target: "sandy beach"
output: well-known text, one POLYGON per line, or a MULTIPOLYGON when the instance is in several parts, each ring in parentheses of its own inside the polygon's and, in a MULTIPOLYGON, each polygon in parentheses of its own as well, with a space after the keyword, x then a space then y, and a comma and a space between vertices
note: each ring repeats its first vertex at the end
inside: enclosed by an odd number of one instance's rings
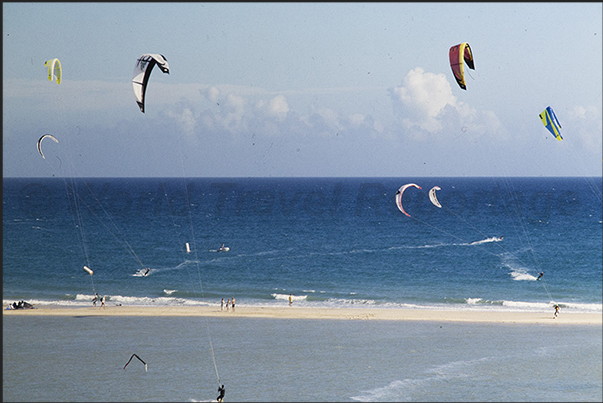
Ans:
POLYGON ((222 311, 215 307, 163 307, 133 306, 79 307, 40 306, 34 309, 16 310, 3 310, 4 315, 76 316, 155 316, 178 317, 188 316, 262 318, 295 319, 369 320, 417 321, 460 322, 491 323, 520 323, 529 324, 542 323, 573 324, 580 325, 589 324, 602 325, 603 315, 596 313, 569 313, 561 311, 557 318, 553 318, 553 313, 537 312, 466 311, 421 309, 350 308, 329 309, 325 308, 273 307, 252 307, 238 306, 235 311, 222 311))

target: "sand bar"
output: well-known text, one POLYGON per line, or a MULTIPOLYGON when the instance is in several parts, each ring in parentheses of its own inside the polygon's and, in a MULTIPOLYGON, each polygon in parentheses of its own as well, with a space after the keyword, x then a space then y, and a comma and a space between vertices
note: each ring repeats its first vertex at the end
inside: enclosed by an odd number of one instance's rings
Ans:
POLYGON ((445 310, 421 309, 365 308, 330 308, 277 307, 253 307, 237 306, 235 312, 229 311, 222 311, 218 308, 214 307, 123 306, 108 306, 104 308, 94 307, 75 307, 45 306, 41 305, 33 309, 3 310, 4 315, 15 315, 28 316, 32 315, 49 316, 168 316, 252 318, 305 319, 360 320, 430 321, 447 322, 504 323, 515 323, 532 324, 536 323, 557 324, 585 324, 602 325, 603 314, 597 313, 583 313, 561 312, 558 318, 553 318, 553 312, 541 312, 445 310))

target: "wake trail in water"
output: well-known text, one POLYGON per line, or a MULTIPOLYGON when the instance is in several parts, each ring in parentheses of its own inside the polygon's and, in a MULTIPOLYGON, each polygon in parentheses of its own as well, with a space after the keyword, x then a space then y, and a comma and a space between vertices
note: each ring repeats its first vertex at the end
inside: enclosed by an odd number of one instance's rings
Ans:
POLYGON ((196 264, 201 262, 194 260, 187 260, 177 265, 172 267, 156 268, 150 268, 147 273, 146 268, 140 269, 131 275, 133 277, 148 277, 151 275, 156 274, 162 272, 177 270, 185 268, 188 266, 196 264))

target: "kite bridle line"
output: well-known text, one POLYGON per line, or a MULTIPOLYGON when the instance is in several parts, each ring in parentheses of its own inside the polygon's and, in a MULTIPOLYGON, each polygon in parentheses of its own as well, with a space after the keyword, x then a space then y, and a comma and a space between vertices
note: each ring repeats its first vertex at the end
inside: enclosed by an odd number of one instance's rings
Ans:
MULTIPOLYGON (((537 258, 535 249, 525 221, 522 215, 517 201, 516 201, 514 196, 516 193, 512 183, 509 178, 511 177, 507 165, 503 163, 502 170, 504 175, 503 178, 503 186, 506 192, 506 194, 512 196, 509 197, 512 208, 508 208, 505 197, 504 196, 500 198, 505 211, 512 211, 519 221, 520 231, 516 228, 515 221, 511 222, 518 238, 525 240, 528 247, 529 254, 533 263, 536 267, 537 272, 542 272, 540 264, 537 258)), ((545 283, 542 282, 543 287, 551 301, 550 303, 554 304, 553 299, 545 283)), ((493 146, 493 142, 489 141, 487 143, 491 153, 495 153, 499 150, 495 150, 493 146)))
MULTIPOLYGON (((519 214, 519 210, 515 207, 514 213, 519 216, 521 226, 523 230, 523 234, 527 240, 532 259, 535 265, 539 268, 538 262, 534 253, 534 249, 530 241, 525 223, 524 223, 522 218, 519 214)), ((466 244, 470 244, 470 241, 442 229, 428 222, 422 220, 414 216, 410 216, 411 219, 435 229, 461 241, 466 244)), ((442 209, 454 215, 458 218, 463 221, 470 227, 484 236, 488 238, 488 235, 470 223, 460 215, 444 205, 442 209)), ((510 251, 505 248, 498 242, 496 242, 497 247, 498 247, 506 253, 514 257, 517 261, 522 262, 520 258, 510 251)), ((543 282, 543 286, 552 303, 555 304, 554 300, 551 295, 545 283, 543 282)), ((481 250, 494 256, 498 257, 499 255, 490 251, 480 248, 481 250)), ((503 202, 506 210, 508 208, 504 202, 504 197, 503 202)))
MULTIPOLYGON (((85 266, 91 266, 84 230, 84 226, 77 197, 77 190, 74 175, 72 158, 68 155, 62 154, 65 159, 66 156, 66 172, 63 171, 63 161, 58 155, 56 156, 60 163, 61 172, 57 171, 47 158, 43 158, 51 168, 54 174, 62 179, 65 186, 67 201, 67 208, 72 211, 72 217, 74 225, 77 231, 79 243, 85 262, 85 266)), ((63 122, 66 122, 65 113, 65 103, 62 84, 56 85, 51 81, 50 91, 52 94, 50 98, 54 101, 53 103, 58 106, 58 110, 56 122, 57 127, 61 127, 63 134, 68 132, 67 128, 63 122)), ((60 150, 65 151, 70 154, 71 148, 70 135, 60 136, 62 142, 55 138, 55 141, 59 144, 60 150), (60 144, 66 144, 66 148, 60 144)), ((94 284, 93 275, 90 275, 93 294, 97 294, 94 284)), ((61 84, 62 82, 62 68, 61 70, 61 84)), ((58 61, 60 67, 60 62, 58 61)))
POLYGON ((121 235, 121 240, 109 227, 94 211, 91 207, 87 204, 76 194, 76 195, 81 201, 84 206, 87 207, 88 211, 94 215, 94 216, 107 230, 118 242, 123 242, 125 246, 125 249, 129 252, 142 268, 146 267, 142 261, 136 253, 130 244, 121 230, 117 226, 107 211, 103 206, 101 201, 97 197, 89 186, 87 182, 83 182, 85 186, 94 200, 101 209, 117 233, 121 235))
MULTIPOLYGON (((470 244, 470 241, 467 240, 449 232, 438 227, 430 223, 415 217, 416 216, 411 216, 410 218, 422 224, 426 225, 461 241, 465 244, 470 244)), ((464 221, 471 227, 484 236, 488 236, 465 220, 460 216, 456 213, 449 209, 443 206, 443 208, 450 212, 464 221)), ((496 242, 496 245, 508 254, 512 256, 517 260, 521 262, 521 259, 514 254, 510 251, 499 244, 499 242, 496 242)), ((554 305, 555 302, 546 285, 541 279, 542 284, 546 292, 550 299, 550 303, 554 305)), ((497 257, 501 256, 498 254, 482 248, 478 248, 481 250, 493 256, 497 257)), ((531 246, 529 250, 533 250, 531 246)))
MULTIPOLYGON (((184 166, 184 158, 181 145, 178 148, 180 166, 182 174, 182 185, 184 192, 188 222, 190 229, 190 235, 192 240, 191 251, 194 255, 194 260, 197 271, 197 280, 199 285, 201 297, 203 300, 205 297, 203 283, 201 276, 201 270, 195 233, 191 205, 190 194, 186 182, 186 178, 184 166)), ((210 351, 218 386, 219 388, 221 386, 221 382, 211 335, 208 317, 204 315, 203 319, 206 327, 206 331, 209 343, 210 351)))

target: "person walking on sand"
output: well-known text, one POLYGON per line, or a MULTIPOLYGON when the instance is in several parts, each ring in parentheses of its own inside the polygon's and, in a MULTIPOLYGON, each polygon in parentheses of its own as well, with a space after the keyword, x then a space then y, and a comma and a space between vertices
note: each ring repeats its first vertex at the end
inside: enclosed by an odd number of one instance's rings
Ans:
POLYGON ((558 316, 559 312, 559 305, 555 304, 554 308, 555 308, 554 318, 556 318, 558 316))
POLYGON ((225 310, 224 309, 224 300, 222 297, 221 302, 221 311, 225 310))
POLYGON ((101 304, 100 308, 106 308, 105 303, 105 297, 104 295, 101 299, 101 304))
POLYGON ((218 392, 219 394, 217 398, 218 403, 219 402, 222 402, 225 394, 225 388, 223 384, 222 386, 218 388, 218 392))
POLYGON ((292 306, 292 294, 290 294, 288 300, 289 298, 289 306, 292 306))
POLYGON ((95 295, 93 299, 92 298, 93 306, 94 307, 96 306, 96 302, 100 299, 97 293, 95 293, 95 295))

